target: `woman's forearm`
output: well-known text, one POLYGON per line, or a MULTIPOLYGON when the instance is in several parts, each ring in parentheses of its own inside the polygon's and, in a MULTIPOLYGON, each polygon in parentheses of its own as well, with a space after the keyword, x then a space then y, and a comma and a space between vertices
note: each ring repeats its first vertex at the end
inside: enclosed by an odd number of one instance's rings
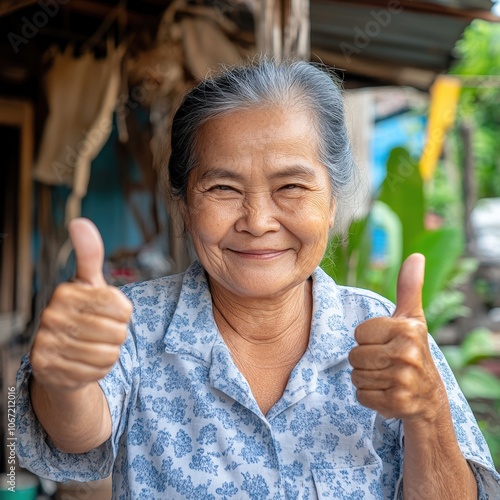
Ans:
POLYGON ((111 436, 112 424, 108 405, 105 396, 97 382, 91 383, 78 390, 70 391, 56 391, 48 390, 36 380, 33 376, 30 383, 30 392, 33 409, 41 425, 50 437, 57 448, 64 452, 71 453, 84 453, 99 446, 111 436))
POLYGON ((404 457, 403 484, 404 500, 439 499, 468 500, 477 499, 477 485, 472 472, 459 447, 454 430, 450 411, 446 405, 432 421, 404 421, 405 448, 404 457))

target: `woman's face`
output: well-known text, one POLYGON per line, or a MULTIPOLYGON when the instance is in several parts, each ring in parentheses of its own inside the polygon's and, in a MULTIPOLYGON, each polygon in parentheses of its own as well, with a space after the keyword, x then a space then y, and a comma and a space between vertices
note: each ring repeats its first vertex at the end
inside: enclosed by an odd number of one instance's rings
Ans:
POLYGON ((317 152, 317 137, 309 114, 303 110, 276 108, 239 111, 213 119, 202 126, 197 137, 197 151, 198 165, 190 172, 186 202, 183 208, 187 227, 199 259, 210 277, 212 286, 222 286, 226 291, 242 296, 258 298, 275 297, 306 281, 322 258, 334 219, 334 204, 331 198, 329 179, 325 167, 319 162, 317 152))

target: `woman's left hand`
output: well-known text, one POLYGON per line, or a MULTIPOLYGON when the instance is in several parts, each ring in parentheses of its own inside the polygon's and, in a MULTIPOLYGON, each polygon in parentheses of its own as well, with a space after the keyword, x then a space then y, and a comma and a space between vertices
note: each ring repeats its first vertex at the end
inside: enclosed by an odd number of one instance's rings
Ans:
POLYGON ((444 385, 431 355, 428 340, 428 332, 425 317, 423 312, 421 295, 424 277, 425 259, 421 254, 413 254, 406 259, 401 268, 398 279, 396 309, 392 317, 380 317, 369 319, 358 326, 355 331, 355 338, 358 345, 351 350, 349 360, 353 368, 352 380, 357 390, 357 398, 361 404, 378 412, 387 418, 398 418, 404 421, 419 419, 433 420, 439 413, 439 409, 448 404, 444 385))

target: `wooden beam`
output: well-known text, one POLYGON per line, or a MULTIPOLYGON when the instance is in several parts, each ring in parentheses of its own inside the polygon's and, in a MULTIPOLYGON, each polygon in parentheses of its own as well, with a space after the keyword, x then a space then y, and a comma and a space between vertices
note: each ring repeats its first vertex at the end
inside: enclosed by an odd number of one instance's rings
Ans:
MULTIPOLYGON (((67 10, 99 18, 103 18, 111 12, 119 7, 119 3, 113 4, 102 3, 95 0, 72 0, 64 4, 60 4, 61 10, 67 10)), ((37 4, 37 0, 8 0, 0 3, 0 17, 9 15, 21 9, 32 6, 37 4)), ((139 26, 144 24, 153 25, 159 23, 159 17, 125 9, 127 13, 127 22, 133 25, 139 26)))
MULTIPOLYGON (((108 15, 112 11, 119 7, 119 4, 107 4, 91 0, 71 0, 66 6, 73 11, 92 16, 102 18, 108 15)), ((159 21, 161 16, 157 16, 149 15, 126 9, 127 15, 127 23, 137 25, 146 24, 150 25, 157 24, 159 21)))
POLYGON ((343 54, 321 50, 313 50, 311 60, 317 60, 341 71, 345 71, 348 73, 355 73, 370 78, 375 78, 396 85, 409 85, 421 89, 428 90, 437 75, 437 71, 426 70, 418 68, 397 66, 383 61, 358 57, 352 57, 348 65, 346 65, 346 60, 343 54))
POLYGON ((0 17, 5 16, 11 14, 16 11, 29 6, 36 4, 37 0, 4 0, 0 5, 0 17))

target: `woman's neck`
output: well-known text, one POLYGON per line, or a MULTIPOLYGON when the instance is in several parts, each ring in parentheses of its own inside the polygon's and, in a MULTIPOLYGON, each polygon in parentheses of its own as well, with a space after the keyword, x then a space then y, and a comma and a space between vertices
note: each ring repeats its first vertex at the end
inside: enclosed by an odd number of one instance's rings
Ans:
POLYGON ((288 291, 280 297, 261 299, 236 296, 228 292, 215 284, 211 284, 214 317, 220 332, 235 359, 245 364, 251 364, 257 369, 276 368, 280 366, 291 365, 290 371, 306 350, 308 344, 312 310, 312 283, 310 279, 302 284, 288 291))

